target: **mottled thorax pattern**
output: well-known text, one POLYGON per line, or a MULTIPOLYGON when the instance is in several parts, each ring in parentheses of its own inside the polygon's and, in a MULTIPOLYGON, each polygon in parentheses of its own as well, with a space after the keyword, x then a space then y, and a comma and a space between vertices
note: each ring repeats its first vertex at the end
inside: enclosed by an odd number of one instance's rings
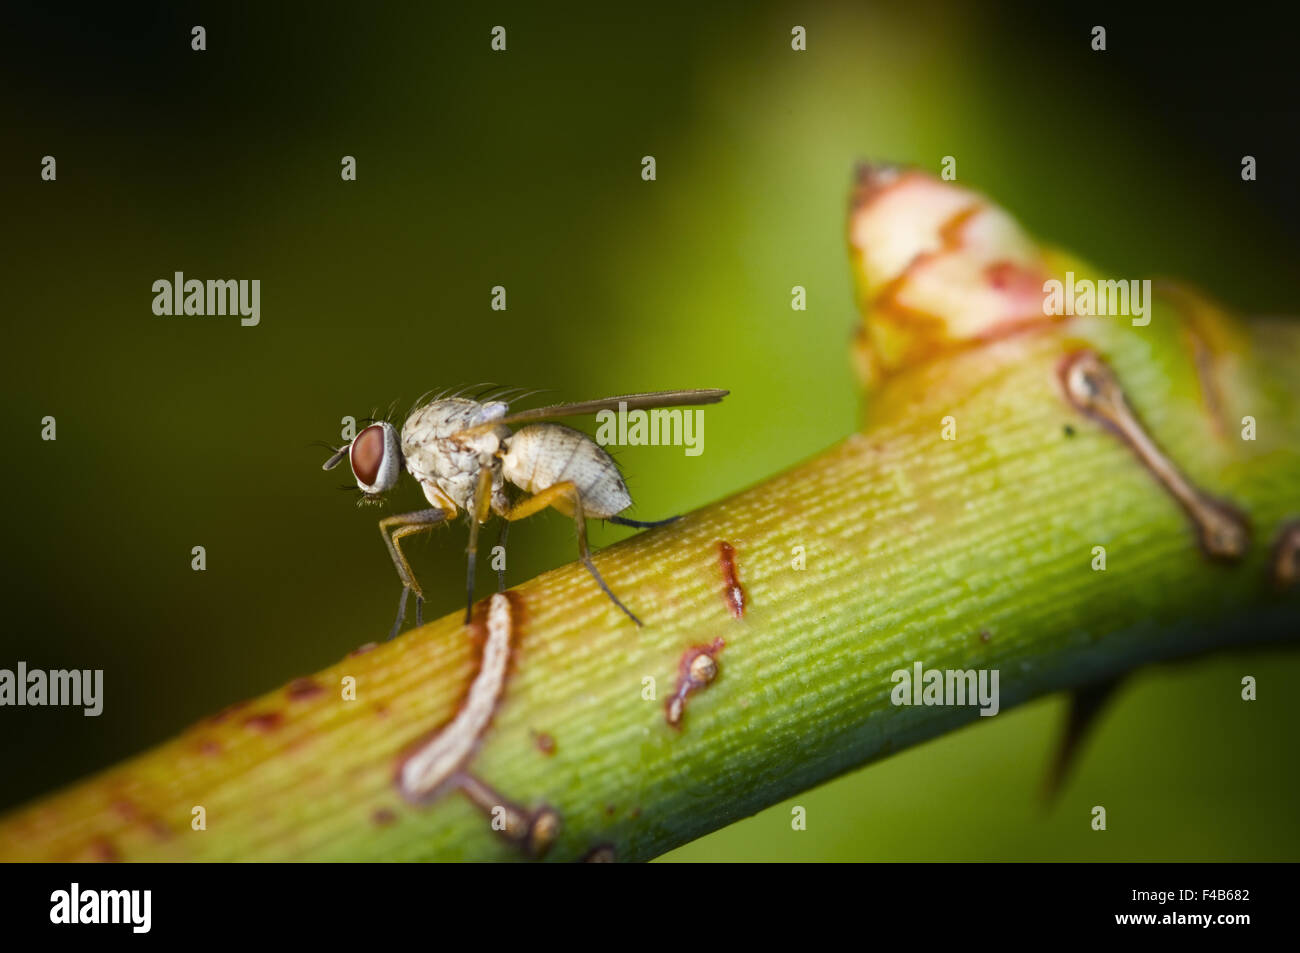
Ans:
POLYGON ((485 466, 493 468, 492 491, 494 508, 499 510, 507 505, 499 464, 494 455, 510 431, 504 425, 482 433, 452 438, 460 432, 504 415, 508 406, 502 402, 483 403, 463 398, 450 398, 433 401, 410 414, 402 429, 401 441, 408 471, 428 489, 431 483, 462 509, 470 509, 480 470, 485 466))

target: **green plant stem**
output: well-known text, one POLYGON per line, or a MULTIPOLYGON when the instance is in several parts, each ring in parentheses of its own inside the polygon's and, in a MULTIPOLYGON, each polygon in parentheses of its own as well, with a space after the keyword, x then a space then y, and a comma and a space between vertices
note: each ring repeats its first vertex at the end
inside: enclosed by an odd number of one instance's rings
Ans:
MULTIPOLYGON (((562 825, 546 859, 572 861, 602 846, 622 860, 647 859, 843 772, 979 718, 974 707, 894 706, 891 673, 911 667, 1000 670, 1001 711, 1043 694, 1085 685, 1150 662, 1246 642, 1297 638, 1297 595, 1277 592, 1270 574, 1270 545, 1284 522, 1299 516, 1300 456, 1300 338, 1293 324, 1232 325, 1239 345, 1215 364, 1223 429, 1213 426, 1182 326, 1167 303, 1141 334, 1106 318, 1079 318, 938 357, 890 378, 868 398, 865 430, 817 457, 746 491, 596 554, 604 578, 648 624, 638 631, 597 589, 580 565, 563 566, 517 587, 513 657, 503 697, 466 769, 516 805, 554 808, 562 825), (1055 367, 1081 345, 1106 355, 1149 433, 1196 485, 1239 506, 1251 521, 1255 541, 1237 564, 1212 563, 1199 551, 1187 516, 1112 432, 1076 411, 1061 395, 1055 367), (679 730, 664 715, 684 651, 721 640, 716 681, 688 697, 679 730), (730 610, 718 542, 731 543, 747 609, 739 620, 730 610), (1258 440, 1242 441, 1235 422, 1248 413, 1257 419, 1258 440), (1105 572, 1091 568, 1098 544, 1108 552, 1105 572), (941 438, 942 419, 952 415, 957 440, 941 438)), ((171 742, 0 819, 0 857, 6 860, 509 859, 525 856, 458 790, 417 805, 401 797, 395 779, 401 755, 453 716, 479 666, 478 644, 455 613, 190 729, 171 742), (356 679, 356 701, 340 697, 346 677, 356 679), (190 826, 196 805, 206 812, 206 830, 190 826)))

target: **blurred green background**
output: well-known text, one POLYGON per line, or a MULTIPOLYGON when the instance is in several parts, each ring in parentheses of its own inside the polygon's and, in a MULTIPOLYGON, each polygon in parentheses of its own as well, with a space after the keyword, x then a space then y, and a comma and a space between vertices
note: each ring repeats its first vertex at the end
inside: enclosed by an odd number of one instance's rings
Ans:
MULTIPOLYGON (((481 13, 423 5, 154 5, 123 12, 10 7, 2 62, 6 413, 1 423, 12 485, 5 521, 3 666, 104 668, 106 710, 0 709, 0 808, 8 808, 148 747, 230 701, 263 692, 386 634, 399 587, 374 525, 381 511, 355 507, 311 440, 337 440, 341 417, 408 405, 426 389, 481 380, 548 388, 557 401, 647 389, 722 386, 733 395, 708 415, 703 456, 644 446, 619 453, 643 519, 683 512, 755 482, 845 437, 859 416, 846 346, 854 317, 843 231, 850 167, 861 156, 937 167, 952 154, 960 181, 995 197, 1036 234, 1126 276, 1183 275, 1245 311, 1294 312, 1297 194, 1283 167, 1297 155, 1294 85, 1280 85, 1283 31, 1255 9, 1249 28, 1139 19, 1087 10, 976 11, 959 4, 877 6, 820 4, 495 6, 481 13), (151 283, 180 269, 189 277, 261 279, 261 326, 243 329, 236 318, 155 317, 151 283), (1108 25, 1108 52, 1088 49, 1092 24, 1108 25), (1258 156, 1260 181, 1240 181, 1241 155, 1258 156), (507 26, 508 53, 488 49, 493 25, 507 26), (790 51, 792 25, 808 28, 808 52, 790 51), (358 181, 340 181, 341 156, 357 157, 358 181), (490 288, 507 287, 508 311, 489 310, 490 288), (58 442, 38 439, 44 415, 57 417, 58 442), (58 158, 57 183, 38 178, 45 154, 58 158), (789 309, 794 284, 808 288, 808 311, 789 309), (207 52, 190 51, 192 25, 207 28, 207 52), (658 181, 642 182, 640 158, 656 156, 658 181), (192 546, 207 547, 207 572, 190 570, 192 546)), ((1271 652, 1203 660, 1139 674, 1119 695, 1055 806, 1038 797, 1064 704, 1049 698, 888 759, 674 852, 673 859, 1297 859, 1300 817, 1294 805, 1297 658, 1271 652), (1086 822, 1092 804, 1107 804, 1111 829, 1095 836, 1086 822), (1260 677, 1260 701, 1238 701, 1240 674, 1260 677), (808 831, 790 830, 790 805, 808 808, 808 831)), ((464 529, 458 526, 412 548, 435 615, 456 610, 462 598, 464 529)), ((512 529, 509 578, 517 582, 573 557, 572 528, 552 514, 512 529)), ((408 484, 386 513, 422 505, 408 484)), ((627 532, 592 524, 597 545, 627 532)))

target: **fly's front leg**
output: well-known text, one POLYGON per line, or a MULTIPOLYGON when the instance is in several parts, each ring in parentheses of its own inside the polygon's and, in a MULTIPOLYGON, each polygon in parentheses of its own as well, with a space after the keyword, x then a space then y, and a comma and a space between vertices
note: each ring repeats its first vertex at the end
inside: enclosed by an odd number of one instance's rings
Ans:
POLYGON ((490 467, 484 467, 480 469, 474 497, 471 502, 469 540, 467 548, 467 602, 465 618, 466 626, 471 622, 474 597, 477 544, 480 525, 488 520, 491 510, 491 504, 493 472, 490 467))
POLYGON ((416 610, 417 626, 422 624, 423 593, 400 546, 400 540, 406 536, 431 529, 446 519, 445 512, 438 507, 386 517, 379 522, 379 527, 403 587, 399 602, 397 617, 388 638, 392 639, 397 635, 404 620, 407 598, 410 592, 414 591, 416 595, 416 610))
POLYGON ((565 481, 554 485, 520 502, 511 508, 505 518, 511 522, 522 519, 550 506, 574 518, 577 531, 580 559, 590 574, 611 601, 638 626, 644 625, 614 594, 598 572, 591 558, 587 541, 585 517, 580 493, 572 481, 565 481))

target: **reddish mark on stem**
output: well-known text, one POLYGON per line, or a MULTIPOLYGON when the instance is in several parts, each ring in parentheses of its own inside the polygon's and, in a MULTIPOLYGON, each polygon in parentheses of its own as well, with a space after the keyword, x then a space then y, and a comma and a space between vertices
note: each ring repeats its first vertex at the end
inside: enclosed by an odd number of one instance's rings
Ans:
POLYGON ((130 824, 140 823, 151 832, 154 837, 160 840, 165 840, 171 837, 171 830, 157 816, 142 817, 136 805, 124 798, 113 801, 112 808, 113 812, 124 821, 130 824))
POLYGON ((105 837, 98 837, 90 843, 90 852, 95 861, 103 863, 112 863, 121 861, 120 853, 112 841, 105 837))
POLYGON ((215 756, 221 754, 222 750, 221 744, 215 740, 210 738, 202 740, 199 744, 198 749, 201 754, 208 756, 215 756))
POLYGON ((364 654, 374 649, 378 646, 378 642, 370 642, 362 645, 349 652, 347 657, 352 657, 364 654))
POLYGON ((556 742, 552 735, 546 732, 534 733, 534 742, 538 750, 543 754, 547 756, 554 756, 556 749, 556 742))
POLYGON ((284 720, 283 712, 272 711, 249 716, 243 722, 244 726, 250 729, 264 733, 268 733, 277 729, 281 726, 284 720))
POLYGON ((310 676, 297 679, 289 684, 285 690, 291 701, 300 701, 309 699, 321 694, 326 690, 310 676))
POLYGON ((735 548, 729 543, 725 541, 719 541, 720 562, 724 581, 724 599, 732 616, 737 619, 743 618, 746 607, 746 595, 738 577, 735 548))
POLYGON ((386 807, 382 807, 374 810, 372 814, 372 822, 377 826, 382 827, 391 825, 397 820, 396 815, 394 811, 386 807))
POLYGON ((701 645, 693 646, 685 651, 680 660, 676 690, 665 702, 665 716, 669 725, 680 730, 687 698, 695 692, 704 688, 715 680, 719 671, 716 656, 726 644, 720 637, 707 646, 701 645))

